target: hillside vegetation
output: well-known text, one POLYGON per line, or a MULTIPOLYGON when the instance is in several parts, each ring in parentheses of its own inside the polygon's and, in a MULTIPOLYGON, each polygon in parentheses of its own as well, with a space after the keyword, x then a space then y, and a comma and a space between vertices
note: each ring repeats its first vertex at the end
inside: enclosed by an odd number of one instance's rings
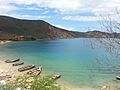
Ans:
POLYGON ((43 40, 47 39, 47 40, 51 39, 55 39, 72 38, 82 38, 80 37, 89 38, 103 38, 112 37, 112 38, 116 37, 120 37, 120 34, 116 33, 108 33, 97 31, 81 32, 76 32, 70 31, 56 27, 42 20, 26 20, 18 19, 11 17, 4 16, 0 16, 0 40, 34 40, 45 39, 43 40))

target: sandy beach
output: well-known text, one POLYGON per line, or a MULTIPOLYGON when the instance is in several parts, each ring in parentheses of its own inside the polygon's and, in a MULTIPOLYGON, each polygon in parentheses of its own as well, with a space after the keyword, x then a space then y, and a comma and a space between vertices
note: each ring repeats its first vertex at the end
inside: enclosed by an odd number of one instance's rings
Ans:
POLYGON ((67 90, 120 90, 119 81, 115 80, 114 81, 110 82, 112 81, 107 81, 103 83, 99 83, 99 86, 97 88, 86 86, 77 86, 71 85, 67 83, 61 82, 59 82, 61 86, 67 90))
MULTIPOLYGON (((20 66, 12 66, 13 63, 6 63, 5 60, 7 59, 3 58, 0 58, 0 65, 1 63, 0 68, 0 81, 3 80, 7 81, 5 82, 9 81, 13 81, 17 78, 16 77, 26 74, 26 70, 25 72, 19 72, 17 69, 20 67, 22 67, 22 65, 20 66)), ((61 80, 56 81, 59 83, 57 84, 60 84, 63 89, 64 90, 64 89, 69 90, 112 90, 110 89, 109 89, 108 85, 111 86, 110 88, 114 87, 115 85, 116 87, 115 82, 111 84, 112 83, 108 82, 101 84, 100 85, 99 89, 91 88, 93 87, 83 86, 78 86, 70 85, 70 84, 65 82, 61 80)), ((47 71, 45 74, 43 73, 40 75, 44 76, 48 75, 47 71)))
POLYGON ((63 85, 62 87, 67 90, 97 90, 95 88, 87 87, 88 86, 84 87, 77 87, 69 85, 63 85))
MULTIPOLYGON (((4 80, 9 81, 7 80, 12 81, 16 78, 14 77, 16 77, 20 75, 26 74, 24 73, 26 72, 22 72, 22 73, 17 71, 17 68, 21 66, 14 67, 13 65, 12 67, 12 63, 5 63, 4 60, 0 60, 0 65, 1 63, 0 68, 0 80, 4 80), (11 77, 12 78, 8 79, 10 77, 5 78, 4 77, 6 76, 11 76, 11 77)), ((61 82, 57 82, 60 83, 61 87, 62 85, 62 88, 68 89, 66 90, 95 90, 93 88, 87 87, 76 87, 69 85, 64 84, 61 82)))
POLYGON ((0 44, 4 44, 12 42, 13 41, 5 40, 0 40, 0 44))
POLYGON ((0 80, 10 81, 14 81, 16 77, 17 77, 24 74, 26 72, 22 72, 22 73, 17 71, 18 67, 16 66, 17 67, 12 66, 12 63, 6 63, 2 60, 0 60, 0 80))
MULTIPOLYGON (((18 72, 17 69, 22 66, 12 66, 12 63, 5 63, 4 60, 0 60, 0 65, 1 63, 0 68, 0 81, 3 80, 7 81, 5 82, 10 81, 14 81, 16 78, 17 77, 25 74, 27 72, 18 72)), ((61 86, 63 89, 64 90, 64 89, 69 90, 97 90, 97 89, 91 87, 83 86, 77 87, 79 86, 73 86, 64 82, 60 81, 57 82, 61 85, 61 86)), ((103 85, 103 87, 99 87, 104 89, 99 89, 98 90, 112 90, 108 88, 110 87, 107 87, 103 85), (105 89, 103 88, 107 88, 105 89)), ((44 75, 43 73, 42 75, 44 75)))

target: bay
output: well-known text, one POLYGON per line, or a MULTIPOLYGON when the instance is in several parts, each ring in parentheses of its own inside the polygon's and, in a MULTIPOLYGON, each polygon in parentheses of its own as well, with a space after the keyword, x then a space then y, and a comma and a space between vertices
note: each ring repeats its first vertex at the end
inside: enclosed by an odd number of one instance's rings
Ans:
POLYGON ((81 86, 99 87, 100 84, 104 82, 112 82, 114 79, 116 74, 111 72, 111 63, 110 62, 115 63, 119 60, 115 58, 110 55, 109 54, 106 50, 106 49, 100 47, 94 48, 91 47, 94 46, 94 44, 91 46, 91 40, 95 42, 96 42, 95 39, 83 38, 79 38, 81 39, 68 39, 52 40, 48 40, 28 41, 24 41, 14 42, 6 44, 0 45, 0 58, 4 59, 3 60, 8 58, 18 58, 20 57, 22 61, 24 61, 26 66, 27 65, 34 64, 38 66, 42 65, 43 67, 43 73, 50 73, 48 74, 61 73, 62 75, 62 79, 61 77, 60 81, 70 84, 70 85, 81 86), (111 58, 111 61, 107 63, 106 58, 107 57, 111 58))

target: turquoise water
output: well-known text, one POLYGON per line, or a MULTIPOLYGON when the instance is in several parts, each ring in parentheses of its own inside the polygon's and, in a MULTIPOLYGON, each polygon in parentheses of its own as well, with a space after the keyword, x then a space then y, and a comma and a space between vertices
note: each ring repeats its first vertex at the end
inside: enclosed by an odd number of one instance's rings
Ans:
POLYGON ((81 86, 89 86, 93 87, 96 86, 97 88, 97 84, 101 83, 101 81, 107 80, 112 81, 114 78, 115 74, 111 73, 107 68, 111 65, 105 61, 105 57, 107 56, 111 58, 112 62, 113 63, 117 61, 117 59, 109 56, 105 49, 101 48, 91 48, 91 40, 93 41, 94 39, 87 39, 81 38, 83 39, 72 39, 54 40, 47 40, 35 41, 31 41, 13 42, 8 44, 0 45, 0 51, 1 59, 2 57, 4 61, 4 57, 10 58, 14 58, 21 57, 21 61, 22 59, 27 65, 32 64, 38 65, 36 66, 42 65, 44 70, 43 73, 47 72, 51 74, 57 73, 61 73, 62 75, 62 76, 61 80, 72 85, 81 86), (102 64, 97 60, 96 59, 98 58, 102 60, 102 64), (101 69, 102 67, 102 71, 101 69))

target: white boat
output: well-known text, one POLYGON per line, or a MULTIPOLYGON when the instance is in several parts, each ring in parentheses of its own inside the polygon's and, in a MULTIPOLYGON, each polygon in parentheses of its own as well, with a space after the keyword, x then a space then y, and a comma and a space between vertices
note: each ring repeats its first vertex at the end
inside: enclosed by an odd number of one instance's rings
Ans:
POLYGON ((116 76, 116 79, 119 80, 120 80, 120 76, 116 76))

